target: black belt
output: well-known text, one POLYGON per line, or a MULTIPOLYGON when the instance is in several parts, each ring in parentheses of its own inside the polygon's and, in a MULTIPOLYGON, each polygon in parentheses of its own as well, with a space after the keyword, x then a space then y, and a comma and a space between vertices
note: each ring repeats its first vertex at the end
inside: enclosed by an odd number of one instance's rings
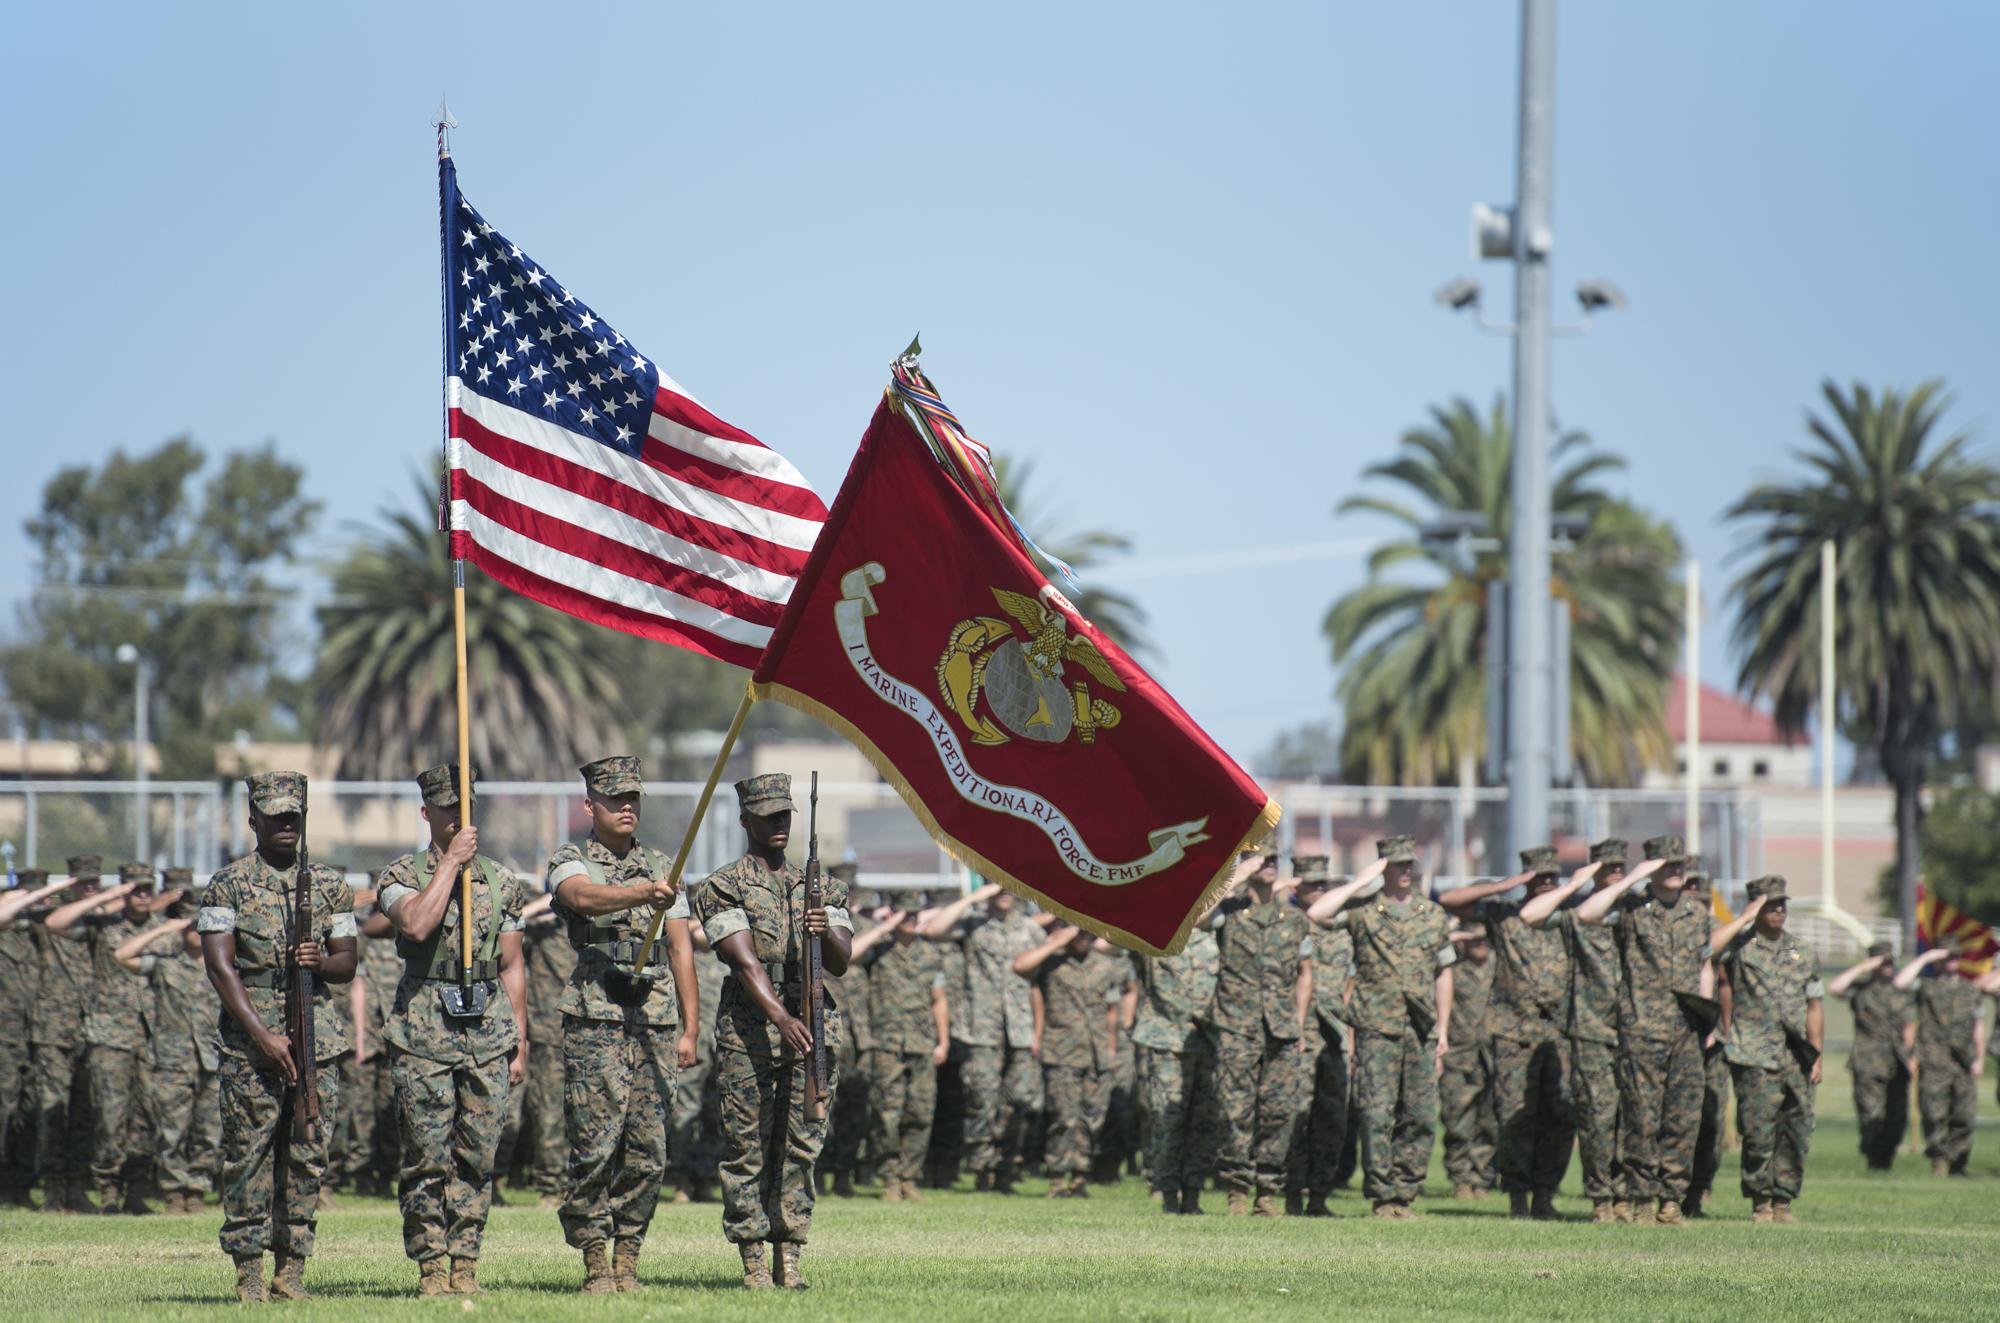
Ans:
MULTIPOLYGON (((585 949, 599 953, 617 965, 628 966, 635 964, 641 944, 640 939, 628 937, 611 941, 586 943, 585 949)), ((665 945, 656 941, 645 967, 649 969, 662 969, 666 968, 665 945)))
MULTIPOLYGON (((427 974, 421 975, 421 981, 433 983, 459 983, 461 979, 457 962, 452 959, 439 959, 432 964, 427 974)), ((496 979, 498 974, 498 960, 477 960, 470 966, 468 982, 490 982, 496 979)))
POLYGON ((239 979, 245 988, 275 988, 279 986, 284 975, 278 969, 264 969, 249 971, 239 971, 239 979))

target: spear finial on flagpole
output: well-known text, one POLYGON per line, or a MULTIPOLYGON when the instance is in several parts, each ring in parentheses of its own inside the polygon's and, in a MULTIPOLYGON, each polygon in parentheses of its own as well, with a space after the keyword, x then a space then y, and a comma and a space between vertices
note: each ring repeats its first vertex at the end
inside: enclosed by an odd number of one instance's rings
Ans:
POLYGON ((440 160, 448 159, 450 155, 448 136, 449 130, 458 126, 458 121, 450 114, 445 98, 441 95, 440 103, 435 113, 433 124, 437 131, 437 152, 440 160))

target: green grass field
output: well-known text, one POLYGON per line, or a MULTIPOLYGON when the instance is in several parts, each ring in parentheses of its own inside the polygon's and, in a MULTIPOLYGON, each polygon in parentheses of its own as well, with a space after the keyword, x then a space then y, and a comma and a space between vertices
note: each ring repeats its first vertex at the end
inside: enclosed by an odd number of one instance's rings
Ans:
MULTIPOLYGON (((941 1193, 922 1206, 885 1206, 871 1199, 823 1201, 807 1266, 815 1289, 803 1295, 742 1293, 715 1206, 660 1206, 642 1270, 648 1288, 636 1296, 577 1298, 578 1258, 563 1245, 554 1213, 520 1205, 495 1210, 481 1273, 489 1291, 475 1302, 415 1300, 415 1267, 403 1258, 394 1204, 349 1197, 323 1216, 309 1279, 317 1301, 276 1307, 298 1318, 354 1319, 443 1313, 498 1319, 588 1318, 1042 1320, 1385 1317, 1643 1319, 1964 1319, 1981 1315, 1989 1268, 2000 1253, 2000 1135, 1989 1080, 1982 1080, 1982 1123, 1970 1180, 1932 1181, 1921 1158, 1906 1156, 1893 1176, 1865 1175, 1857 1153, 1845 1070, 1830 1071, 1797 1227, 1751 1227, 1728 1159, 1712 1219, 1680 1229, 1588 1225, 1572 1179, 1563 1226, 1508 1222, 1499 1197, 1468 1205, 1427 1198, 1420 1224, 1373 1222, 1358 1194, 1339 1196, 1334 1221, 1162 1217, 1133 1180, 1081 1203, 941 1193)), ((218 1214, 194 1218, 89 1218, 0 1213, 0 1323, 26 1318, 169 1320, 205 1316, 231 1298, 232 1272, 214 1243, 218 1214)), ((1431 1191, 1449 1190, 1434 1169, 1431 1191)))

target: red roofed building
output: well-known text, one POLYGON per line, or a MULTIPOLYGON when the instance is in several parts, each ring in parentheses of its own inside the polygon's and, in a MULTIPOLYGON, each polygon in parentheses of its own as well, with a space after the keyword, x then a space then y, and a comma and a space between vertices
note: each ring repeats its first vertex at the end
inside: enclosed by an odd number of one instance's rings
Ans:
MULTIPOLYGON (((1700 687, 1700 776, 1703 787, 1755 786, 1798 787, 1814 784, 1813 749, 1805 738, 1786 738, 1772 717, 1739 698, 1705 684, 1700 687)), ((1668 733, 1676 748, 1676 765, 1671 774, 1648 773, 1647 785, 1660 787, 1679 786, 1688 766, 1688 728, 1684 678, 1676 674, 1669 684, 1665 717, 1668 733)))

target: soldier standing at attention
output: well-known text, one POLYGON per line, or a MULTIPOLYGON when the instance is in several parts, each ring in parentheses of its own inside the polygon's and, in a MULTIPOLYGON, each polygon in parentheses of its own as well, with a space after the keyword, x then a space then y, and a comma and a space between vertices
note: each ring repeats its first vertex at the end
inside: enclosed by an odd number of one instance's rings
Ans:
POLYGON ((893 941, 875 948, 868 966, 869 1018, 873 1042, 871 1070, 877 1088, 883 1201, 924 1202, 917 1180, 928 1152, 937 1097, 936 1073, 950 1051, 950 1028, 943 967, 933 947, 918 940, 918 916, 909 914, 895 927, 893 941))
POLYGON ((387 1197, 396 1187, 391 1177, 400 1171, 402 1149, 389 1052, 384 1040, 403 966, 396 952, 394 925, 379 906, 379 870, 369 874, 369 889, 356 895, 356 914, 361 939, 357 977, 350 983, 348 1021, 354 1025, 352 1069, 343 1075, 343 1128, 349 1136, 348 1162, 342 1176, 360 1193, 387 1197), (349 1078, 354 1083, 351 1093, 345 1085, 349 1078))
POLYGON ((1042 1071, 1032 1049, 1034 1030, 1030 987, 1011 972, 1014 960, 1041 944, 1045 932, 1021 912, 1018 898, 994 884, 988 884, 937 909, 925 919, 920 933, 929 940, 959 943, 965 958, 964 1005, 952 1009, 952 1037, 962 1047, 968 1157, 977 1191, 1012 1192, 1029 1121, 1042 1108, 1042 1071))
POLYGON ((46 891, 47 873, 39 868, 16 871, 10 888, 0 895, 0 1203, 32 1207, 29 1191, 33 1181, 34 1082, 30 1038, 41 970, 34 933, 45 913, 35 909, 53 890, 46 891), (22 1131, 16 1144, 16 1125, 22 1131))
MULTIPOLYGON (((877 1103, 869 1067, 874 1050, 869 1013, 871 988, 864 956, 878 944, 892 940, 906 912, 876 905, 866 915, 873 925, 852 938, 848 969, 838 982, 844 1019, 838 1061, 838 1085, 829 1113, 829 1122, 818 1173, 833 1172, 833 1193, 842 1198, 853 1198, 864 1144, 874 1147, 877 1103)), ((833 876, 850 885, 854 874, 835 871, 833 876)))
POLYGON ((1893 947, 1887 942, 1872 943, 1865 958, 1836 976, 1827 986, 1828 995, 1848 998, 1853 1018, 1853 1039, 1848 1058, 1861 1151, 1870 1171, 1889 1171, 1907 1130, 1911 1063, 1906 1038, 1914 1011, 1914 994, 1894 985, 1893 947))
POLYGON ((44 1191, 43 1212, 58 1213, 89 1212, 84 1186, 90 1155, 90 1129, 83 1021, 90 990, 89 949, 50 931, 46 920, 55 912, 50 899, 73 886, 79 898, 97 892, 101 875, 100 856, 82 853, 67 860, 68 878, 39 888, 24 901, 26 914, 39 919, 31 931, 37 951, 39 980, 29 1026, 35 1096, 35 1149, 37 1174, 44 1191))
MULTIPOLYGON (((805 1000, 805 961, 808 935, 820 937, 824 971, 838 977, 848 971, 852 933, 845 886, 836 876, 825 879, 822 906, 808 908, 804 872, 786 858, 794 809, 788 775, 773 773, 748 778, 735 786, 749 851, 710 876, 699 891, 699 916, 717 955, 733 973, 723 989, 716 1033, 724 1158, 721 1166, 724 1236, 739 1248, 745 1289, 807 1289, 801 1265, 814 1205, 813 1171, 823 1144, 831 1096, 818 1117, 805 1109, 806 1072, 814 1038, 799 1017, 805 1000), (779 1248, 775 1274, 766 1242, 779 1248)), ((830 992, 821 1026, 830 1063, 837 1061, 841 1029, 838 1006, 830 992)), ((829 1096, 838 1092, 837 1068, 826 1083, 829 1096)))
POLYGON ((1594 883, 1599 890, 1619 883, 1626 875, 1628 842, 1612 837, 1594 844, 1590 851, 1595 874, 1578 872, 1562 885, 1525 901, 1521 917, 1529 924, 1552 928, 1562 935, 1572 966, 1564 1026, 1572 1061, 1572 1105, 1585 1196, 1592 1201, 1592 1223, 1632 1222, 1634 1216, 1620 1149, 1620 1098, 1617 1067, 1622 969, 1614 928, 1580 923, 1576 905, 1569 903, 1594 883))
POLYGON ((1917 1066, 1918 1101, 1927 1156, 1931 1157, 1933 1177, 1967 1176, 1977 1110, 1976 1079, 1982 1072, 1988 1030, 1978 989, 1960 973, 1961 959, 1953 947, 1934 947, 1905 965, 1893 979, 1898 990, 1915 989, 1914 1047, 1917 1066))
MULTIPOLYGON (((1523 916, 1524 902, 1557 889, 1559 872, 1556 849, 1545 845, 1520 852, 1524 871, 1509 878, 1457 888, 1438 898, 1447 911, 1475 915, 1483 923, 1495 955, 1490 1025, 1493 1035, 1494 1105, 1499 1127, 1498 1162, 1512 1217, 1557 1220, 1553 1197, 1568 1167, 1574 1132, 1570 1060, 1565 1032, 1571 974, 1569 952, 1561 933, 1527 921, 1523 916), (1502 898, 1519 887, 1524 896, 1511 901, 1502 898)), ((1598 866, 1586 864, 1581 873, 1594 876, 1598 866)))
POLYGON ((1093 1139, 1103 1122, 1108 1104, 1119 1029, 1122 977, 1109 965, 1093 958, 1094 937, 1072 924, 1056 928, 1042 944, 1015 959, 1014 973, 1034 983, 1035 1002, 1041 1009, 1040 1059, 1043 1064, 1047 1122, 1044 1157, 1051 1198, 1086 1198, 1093 1139))
POLYGON ((1495 971, 1491 944, 1483 928, 1453 934, 1459 955, 1453 966, 1453 1027, 1439 1082, 1444 1167, 1456 1199, 1481 1199, 1500 1182, 1495 1164, 1501 1136, 1495 1105, 1492 994, 1495 971))
POLYGON ((399 1190, 406 1254, 420 1265, 420 1295, 478 1294, 476 1270, 493 1188, 494 1164, 510 1088, 522 1083, 529 1058, 521 920, 524 898, 513 874, 477 854, 478 830, 465 822, 456 763, 426 769, 417 778, 431 843, 422 856, 403 855, 381 870, 377 902, 396 929, 396 949, 403 966, 384 1040, 388 1046, 403 1148, 399 1190), (465 913, 461 874, 472 871, 472 912, 465 913), (474 958, 469 969, 464 965, 464 936, 469 924, 474 958))
MULTIPOLYGON (((1303 1183, 1307 1197, 1303 1214, 1311 1217, 1332 1216, 1326 1199, 1345 1179, 1339 1168, 1350 1147, 1352 1032, 1346 992, 1353 970, 1353 939, 1346 929, 1325 929, 1309 923, 1308 938, 1312 976, 1312 994, 1308 1028, 1312 1046, 1308 1067, 1310 1100, 1302 1115, 1297 1176, 1303 1183)), ((1315 857, 1308 872, 1326 872, 1325 881, 1312 888, 1303 870, 1297 901, 1306 910, 1332 882, 1329 859, 1315 857)))
POLYGON ((155 872, 149 863, 128 863, 120 866, 121 885, 68 903, 50 915, 46 925, 53 935, 84 945, 90 956, 91 984, 84 1017, 85 1063, 93 1128, 90 1170, 101 1214, 147 1211, 137 1189, 123 1190, 121 1178, 129 1156, 128 1128, 145 1106, 148 982, 118 962, 116 950, 140 928, 149 912, 155 872), (123 901, 116 913, 109 906, 123 901))
POLYGON ((1785 931, 1788 908, 1787 880, 1774 874, 1749 882, 1747 910, 1723 931, 1732 931, 1717 963, 1718 981, 1727 1006, 1726 1055, 1734 1074, 1742 1148, 1741 1189, 1753 1205, 1752 1222, 1792 1222, 1791 1204, 1799 1195, 1814 1117, 1814 1094, 1822 1078, 1824 1037, 1823 986, 1817 957, 1785 931))
POLYGON ((1347 928, 1354 938, 1356 973, 1351 1009, 1357 1033, 1355 1085, 1361 1116, 1365 1192, 1377 1217, 1400 1221, 1417 1217, 1409 1206, 1421 1191, 1438 1123, 1438 1078, 1449 1050, 1456 953, 1447 914, 1435 902, 1416 892, 1416 843, 1407 835, 1378 840, 1378 860, 1349 883, 1329 889, 1307 914, 1318 924, 1347 928), (1372 887, 1381 878, 1379 893, 1368 904, 1348 910, 1347 903, 1372 887))
MULTIPOLYGON (((1703 1040, 1704 1096, 1692 1167, 1691 1186, 1682 1210, 1686 1218, 1705 1218, 1704 1204, 1712 1189, 1721 1161, 1721 1151, 1731 1086, 1731 1066, 1726 1055, 1726 1035, 1718 1024, 1703 1040)), ((1717 926, 1710 880, 1699 855, 1690 854, 1687 862, 1688 900, 1707 910, 1712 933, 1717 926)), ((1719 998, 1727 993, 1718 987, 1719 998)))
POLYGON ((238 1299, 259 1302, 266 1298, 262 1255, 271 1249, 277 1269, 269 1293, 288 1299, 309 1298, 303 1282, 304 1261, 313 1252, 318 1194, 327 1166, 327 1140, 338 1112, 338 1058, 348 1051, 327 983, 346 983, 354 974, 357 956, 351 892, 339 871, 311 864, 309 931, 294 934, 294 899, 308 779, 298 772, 268 772, 248 777, 249 821, 258 848, 213 874, 197 915, 207 973, 223 1004, 221 1095, 224 1166, 221 1247, 236 1262, 238 1299), (311 1139, 290 1134, 292 1090, 299 1077, 285 1032, 285 984, 294 969, 310 970, 313 993, 314 1072, 322 1117, 311 1139))
POLYGON ((672 861, 665 853, 637 841, 644 786, 638 757, 614 755, 580 767, 593 831, 584 842, 561 845, 547 863, 547 883, 578 960, 561 1000, 565 1114, 569 1156, 566 1191, 560 1214, 566 1241, 584 1256, 582 1293, 636 1292, 640 1252, 657 1203, 666 1167, 669 1101, 677 1073, 696 1062, 699 1010, 688 924, 689 910, 678 885, 668 885, 672 861), (665 927, 643 970, 633 970, 639 949, 662 909, 665 927))
MULTIPOLYGON (((205 1192, 217 1184, 220 1156, 218 1073, 220 1069, 219 1004, 203 965, 192 911, 130 937, 115 952, 122 966, 148 979, 154 996, 150 1014, 150 1080, 158 1144, 158 1176, 167 1214, 190 1214, 202 1211, 205 1192)), ((157 898, 156 908, 170 912, 183 905, 193 877, 187 868, 170 868, 163 877, 170 889, 157 898)))
POLYGON ((522 1110, 528 1153, 525 1160, 530 1185, 539 1192, 540 1207, 557 1209, 561 1202, 567 1155, 563 1100, 564 1093, 561 1001, 577 962, 576 950, 569 944, 563 921, 553 911, 553 894, 545 893, 523 906, 523 941, 526 972, 527 1034, 530 1047, 522 1110))
POLYGON ((1148 1179, 1166 1214, 1201 1215, 1199 1195, 1210 1174, 1219 1137, 1220 1118, 1215 1089, 1213 1032, 1198 1021, 1212 1005, 1220 958, 1216 938, 1206 927, 1194 928, 1180 954, 1162 957, 1133 957, 1142 996, 1132 1036, 1145 1051, 1144 1095, 1152 1126, 1147 1161, 1148 1179))

